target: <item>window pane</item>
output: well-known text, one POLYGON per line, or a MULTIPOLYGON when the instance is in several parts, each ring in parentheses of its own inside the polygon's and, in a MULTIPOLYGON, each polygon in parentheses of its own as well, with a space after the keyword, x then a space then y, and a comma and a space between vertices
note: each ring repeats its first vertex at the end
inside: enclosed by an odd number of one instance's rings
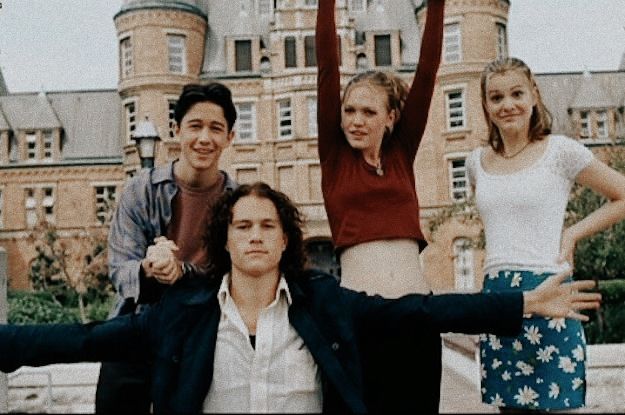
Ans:
POLYGON ((285 67, 288 68, 297 67, 296 50, 296 41, 294 37, 288 35, 285 39, 284 47, 285 45, 285 67))
POLYGON ((375 62, 376 66, 391 66, 391 50, 390 35, 375 35, 374 39, 375 47, 375 62))
POLYGON ((460 24, 456 23, 451 24, 444 25, 443 50, 443 63, 451 63, 460 62, 462 58, 461 49, 461 39, 460 24))
POLYGON ((175 73, 179 73, 181 74, 186 72, 186 64, 185 35, 173 35, 169 34, 171 35, 167 35, 168 42, 169 62, 169 71, 175 73))
POLYGON ((235 40, 235 71, 252 71, 252 53, 251 40, 235 40))
POLYGON ((316 66, 317 64, 316 60, 315 45, 315 36, 305 36, 304 40, 305 46, 305 66, 307 67, 316 66))

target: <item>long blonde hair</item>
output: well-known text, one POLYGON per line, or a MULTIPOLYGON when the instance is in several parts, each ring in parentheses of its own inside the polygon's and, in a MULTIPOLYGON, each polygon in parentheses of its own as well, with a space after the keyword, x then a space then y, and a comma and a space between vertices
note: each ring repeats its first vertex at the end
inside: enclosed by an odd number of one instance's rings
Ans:
POLYGON ((551 133, 552 122, 552 118, 551 114, 544 104, 534 76, 528 66, 521 59, 510 57, 496 60, 487 65, 483 71, 481 77, 481 93, 482 107, 486 121, 488 125, 488 143, 496 153, 502 154, 504 150, 502 138, 499 130, 490 118, 486 106, 486 84, 492 74, 502 74, 509 71, 518 71, 526 76, 531 86, 534 90, 536 98, 536 103, 532 110, 532 114, 530 120, 530 127, 528 137, 530 142, 541 140, 547 135, 551 133))

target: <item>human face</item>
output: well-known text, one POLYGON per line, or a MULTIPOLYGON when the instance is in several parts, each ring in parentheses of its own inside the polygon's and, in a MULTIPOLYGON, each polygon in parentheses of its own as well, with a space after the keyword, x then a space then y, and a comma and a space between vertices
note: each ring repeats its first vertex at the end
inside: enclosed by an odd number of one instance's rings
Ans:
POLYGON ((351 147, 366 152, 372 152, 377 153, 380 149, 386 127, 392 129, 396 115, 388 110, 388 98, 383 88, 365 83, 353 85, 347 92, 343 102, 341 126, 351 147))
POLYGON ((486 83, 486 101, 485 105, 489 118, 500 131, 503 135, 510 134, 529 133, 530 124, 530 120, 536 101, 536 92, 529 79, 521 71, 515 70, 510 70, 503 73, 497 73, 490 76, 486 83))
POLYGON ((228 227, 228 232, 226 248, 230 255, 233 274, 243 275, 251 277, 258 277, 267 276, 274 277, 279 275, 279 264, 283 253, 287 246, 287 242, 277 210, 274 204, 271 200, 253 195, 249 195, 240 198, 232 208, 232 219, 228 227))
POLYGON ((228 126, 222 107, 212 102, 205 101, 193 104, 176 127, 176 135, 180 138, 181 148, 181 169, 186 170, 196 171, 209 170, 217 171, 219 159, 223 150, 229 145, 234 136, 234 132, 228 130, 228 126))

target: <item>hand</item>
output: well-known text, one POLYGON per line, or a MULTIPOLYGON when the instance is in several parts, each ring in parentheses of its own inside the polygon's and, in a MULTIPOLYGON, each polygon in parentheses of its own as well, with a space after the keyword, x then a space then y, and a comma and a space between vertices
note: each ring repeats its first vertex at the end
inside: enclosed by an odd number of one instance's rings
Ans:
POLYGON ((588 321, 589 317, 579 313, 580 310, 595 309, 599 308, 601 299, 601 293, 586 293, 577 291, 594 289, 596 285, 594 281, 588 280, 569 282, 564 282, 571 274, 571 269, 567 271, 551 276, 533 290, 524 292, 524 314, 536 314, 547 317, 558 318, 569 318, 584 321, 588 321))
POLYGON ((557 262, 561 264, 567 261, 572 269, 574 265, 574 256, 577 240, 573 237, 572 232, 570 227, 563 231, 561 243, 560 252, 557 262))
POLYGON ((163 237, 158 237, 154 239, 155 245, 149 246, 145 258, 142 262, 146 277, 153 277, 161 283, 171 285, 182 276, 182 263, 176 259, 174 252, 180 250, 174 242, 163 237))

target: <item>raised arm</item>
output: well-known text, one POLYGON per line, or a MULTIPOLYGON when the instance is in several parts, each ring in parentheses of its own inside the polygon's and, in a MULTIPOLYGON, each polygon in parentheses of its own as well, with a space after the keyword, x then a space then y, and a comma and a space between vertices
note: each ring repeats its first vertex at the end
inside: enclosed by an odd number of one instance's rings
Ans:
POLYGON ((444 0, 427 0, 427 16, 421 44, 419 60, 416 73, 406 100, 402 114, 396 128, 397 132, 396 136, 400 138, 407 149, 407 156, 414 159, 425 129, 441 56, 443 33, 444 7, 444 0))
POLYGON ((315 43, 318 68, 318 77, 317 81, 318 91, 317 97, 318 101, 317 119, 318 127, 318 149, 321 163, 326 162, 336 146, 345 144, 338 138, 342 136, 340 124, 341 120, 340 85, 339 62, 335 16, 335 0, 320 0, 317 14, 315 43))

